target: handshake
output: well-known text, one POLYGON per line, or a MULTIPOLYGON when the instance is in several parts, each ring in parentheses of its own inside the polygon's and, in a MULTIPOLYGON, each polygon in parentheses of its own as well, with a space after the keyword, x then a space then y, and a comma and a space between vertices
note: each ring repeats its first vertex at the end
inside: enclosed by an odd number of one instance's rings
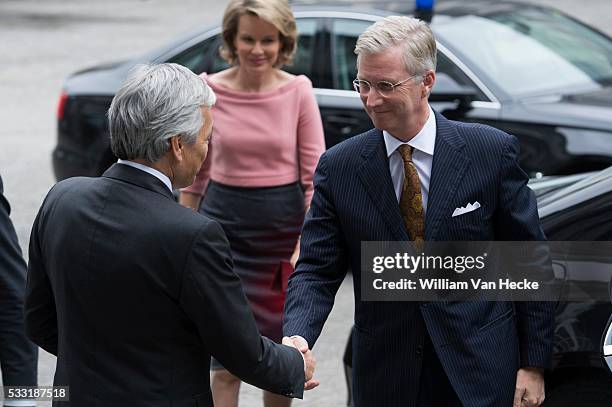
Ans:
POLYGON ((293 336, 291 337, 284 337, 282 340, 282 344, 288 346, 296 348, 301 352, 304 359, 304 368, 305 378, 304 389, 309 390, 313 389, 319 385, 319 381, 313 379, 313 376, 316 364, 316 360, 309 348, 307 341, 303 338, 299 336, 293 336))

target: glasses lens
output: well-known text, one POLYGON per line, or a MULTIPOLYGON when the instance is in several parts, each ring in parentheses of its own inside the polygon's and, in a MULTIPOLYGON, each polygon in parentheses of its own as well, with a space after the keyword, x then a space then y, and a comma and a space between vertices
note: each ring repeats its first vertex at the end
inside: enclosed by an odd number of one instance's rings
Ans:
POLYGON ((381 94, 386 95, 390 94, 393 90, 395 86, 391 83, 386 81, 381 81, 376 84, 378 90, 381 94))
POLYGON ((354 87, 356 91, 362 94, 366 94, 369 93, 370 89, 370 85, 367 81, 355 79, 353 82, 354 87))

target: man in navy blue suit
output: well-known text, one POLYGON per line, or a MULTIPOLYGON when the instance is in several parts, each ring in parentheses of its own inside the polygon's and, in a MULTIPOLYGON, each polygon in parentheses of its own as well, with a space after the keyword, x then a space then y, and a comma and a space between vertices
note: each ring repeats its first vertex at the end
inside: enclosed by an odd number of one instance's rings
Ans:
POLYGON ((301 237, 301 252, 297 267, 289 282, 285 310, 284 333, 305 348, 313 346, 333 305, 334 297, 349 267, 354 270, 355 320, 353 343, 353 397, 355 407, 386 406, 538 406, 545 400, 543 371, 551 362, 554 314, 552 304, 532 302, 361 302, 361 241, 444 241, 543 240, 534 195, 526 185, 527 177, 518 164, 519 145, 516 138, 491 127, 449 121, 430 108, 428 97, 435 82, 436 46, 434 35, 425 23, 409 17, 388 17, 370 27, 359 37, 356 47, 358 75, 354 85, 375 128, 335 146, 322 155, 314 177, 315 192, 301 237))

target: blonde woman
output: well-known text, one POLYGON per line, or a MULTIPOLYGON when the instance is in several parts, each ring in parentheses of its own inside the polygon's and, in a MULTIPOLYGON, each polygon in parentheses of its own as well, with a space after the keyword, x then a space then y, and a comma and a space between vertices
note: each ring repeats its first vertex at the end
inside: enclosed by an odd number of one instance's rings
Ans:
MULTIPOLYGON (((287 277, 297 256, 300 229, 313 192, 312 177, 319 157, 324 150, 323 127, 310 80, 304 76, 296 76, 280 70, 282 66, 291 62, 296 46, 297 37, 295 19, 286 0, 231 0, 223 17, 223 44, 220 54, 233 66, 213 75, 202 74, 217 96, 217 104, 213 109, 214 127, 209 154, 193 185, 181 191, 181 203, 219 221, 224 228, 231 246, 235 272, 239 275, 261 333, 278 342, 282 339, 282 315, 287 277)), ((212 388, 215 407, 237 407, 240 381, 213 359, 211 366, 213 370, 212 388)), ((290 399, 264 392, 264 407, 290 406, 290 399)))

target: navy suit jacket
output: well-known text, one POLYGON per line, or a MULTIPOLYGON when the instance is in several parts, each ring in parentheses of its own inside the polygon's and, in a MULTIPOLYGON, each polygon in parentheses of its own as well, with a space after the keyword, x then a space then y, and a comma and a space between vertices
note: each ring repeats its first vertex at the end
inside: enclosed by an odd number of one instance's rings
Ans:
MULTIPOLYGON (((414 338, 419 329, 428 333, 448 377, 463 404, 467 406, 512 406, 517 368, 522 367, 547 367, 551 361, 554 313, 553 304, 472 301, 418 304, 413 302, 364 302, 360 300, 360 274, 354 272, 355 320, 353 348, 354 399, 356 407, 377 405, 406 406, 415 404, 420 367, 419 344, 414 338), (418 325, 424 320, 425 328, 418 325)), ((285 308, 284 331, 285 335, 301 335, 313 346, 332 307, 335 295, 348 269, 361 270, 360 241, 409 241, 392 184, 382 131, 374 129, 336 145, 321 156, 314 178, 315 193, 302 231, 300 259, 289 283, 285 308)), ((545 240, 539 222, 535 197, 527 185, 527 176, 518 165, 519 146, 516 138, 491 127, 450 121, 436 112, 437 130, 425 225, 425 239, 441 241, 545 240), (452 217, 453 209, 478 201, 482 208, 461 216, 452 217)))

